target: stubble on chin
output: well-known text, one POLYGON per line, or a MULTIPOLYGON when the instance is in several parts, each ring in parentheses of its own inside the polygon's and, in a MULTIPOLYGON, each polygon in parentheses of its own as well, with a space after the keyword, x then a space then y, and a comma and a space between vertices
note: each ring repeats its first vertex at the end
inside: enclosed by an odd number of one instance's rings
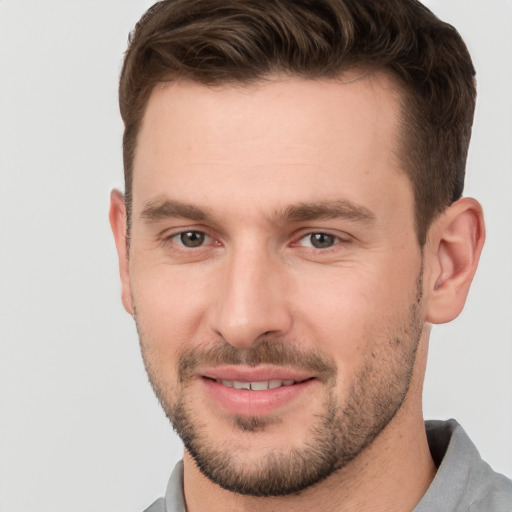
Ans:
MULTIPOLYGON (((200 471, 210 480, 225 489, 239 494, 259 497, 282 496, 299 492, 320 482, 348 464, 368 447, 396 415, 407 396, 423 326, 421 318, 421 273, 419 274, 416 299, 410 304, 408 317, 376 344, 377 351, 367 354, 365 362, 341 401, 336 386, 337 369, 334 361, 317 351, 300 351, 293 342, 279 339, 267 339, 247 350, 239 350, 223 341, 206 349, 198 347, 186 349, 179 355, 177 369, 177 388, 169 389, 168 379, 163 379, 152 365, 152 355, 148 348, 149 340, 145 339, 139 329, 143 357, 151 384, 165 412, 200 471), (191 382, 195 371, 200 365, 213 366, 222 364, 245 365, 272 364, 310 371, 318 377, 324 387, 324 399, 319 411, 305 411, 310 425, 300 445, 264 450, 248 463, 240 446, 228 444, 211 433, 200 411, 194 410, 191 382)), ((226 421, 226 429, 231 428, 231 437, 236 436, 264 435, 267 430, 285 420, 281 418, 235 417, 226 421)))

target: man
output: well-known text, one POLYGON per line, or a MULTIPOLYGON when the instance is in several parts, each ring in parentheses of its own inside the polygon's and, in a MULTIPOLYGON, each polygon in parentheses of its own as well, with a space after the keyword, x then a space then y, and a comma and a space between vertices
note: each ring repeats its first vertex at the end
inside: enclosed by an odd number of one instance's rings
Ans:
POLYGON ((486 466, 457 422, 423 422, 421 399, 430 325, 452 321, 462 310, 484 241, 484 222, 479 202, 461 195, 475 100, 474 71, 469 54, 458 33, 414 0, 172 0, 158 3, 145 14, 134 31, 121 76, 120 103, 124 124, 125 195, 112 192, 110 217, 120 261, 123 305, 136 321, 144 362, 155 393, 185 446, 184 461, 175 468, 165 496, 150 507, 149 511, 288 510, 365 511, 512 510, 512 483, 486 466))

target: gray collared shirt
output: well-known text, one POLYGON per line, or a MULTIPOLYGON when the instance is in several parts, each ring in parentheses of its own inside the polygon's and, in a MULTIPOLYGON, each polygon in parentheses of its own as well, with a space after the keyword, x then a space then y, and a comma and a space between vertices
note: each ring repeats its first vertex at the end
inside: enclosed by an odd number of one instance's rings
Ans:
MULTIPOLYGON (((492 470, 488 464, 483 461, 476 448, 460 425, 454 419, 446 421, 426 421, 426 429, 430 450, 438 471, 428 490, 412 512, 512 512, 512 481, 492 470)), ((160 498, 144 512, 186 512, 183 491, 183 464, 180 460, 175 467, 168 484, 165 498, 160 498)))

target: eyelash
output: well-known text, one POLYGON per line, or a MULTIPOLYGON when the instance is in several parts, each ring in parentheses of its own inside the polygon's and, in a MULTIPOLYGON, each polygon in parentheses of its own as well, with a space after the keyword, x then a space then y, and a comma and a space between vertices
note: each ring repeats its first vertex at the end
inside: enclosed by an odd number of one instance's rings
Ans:
MULTIPOLYGON (((180 250, 193 250, 197 248, 201 248, 205 246, 204 242, 195 247, 191 246, 186 246, 183 242, 182 237, 187 234, 193 234, 198 235, 204 237, 204 240, 209 240, 214 241, 214 238, 209 235, 205 232, 200 230, 189 229, 175 233, 169 235, 164 238, 164 243, 171 243, 180 247, 180 250)), ((215 245, 220 245, 219 243, 215 245)))
MULTIPOLYGON (((338 235, 323 231, 311 231, 300 235, 291 245, 293 247, 301 247, 308 251, 326 253, 336 249, 339 244, 346 244, 351 241, 347 238, 343 238, 338 235), (332 244, 327 247, 314 247, 312 240, 314 236, 321 236, 333 239, 332 244), (310 245, 302 245, 301 242, 309 238, 310 242, 310 245)), ((213 241, 215 246, 216 245, 220 246, 221 244, 215 241, 214 237, 201 230, 190 229, 177 232, 165 237, 163 241, 165 243, 171 243, 181 251, 187 251, 198 250, 207 246, 213 241), (196 236, 203 237, 203 241, 197 246, 188 246, 183 243, 183 236, 187 234, 195 234, 196 236)))
POLYGON ((330 233, 322 231, 312 231, 314 232, 309 232, 303 235, 294 243, 291 245, 302 247, 305 249, 313 251, 319 251, 323 253, 327 252, 331 250, 335 250, 336 246, 342 243, 348 243, 348 240, 344 239, 337 235, 330 233), (317 242, 319 237, 327 238, 332 240, 332 244, 327 247, 315 247, 313 237, 317 237, 317 242), (302 245, 301 242, 305 241, 309 240, 309 245, 302 245))

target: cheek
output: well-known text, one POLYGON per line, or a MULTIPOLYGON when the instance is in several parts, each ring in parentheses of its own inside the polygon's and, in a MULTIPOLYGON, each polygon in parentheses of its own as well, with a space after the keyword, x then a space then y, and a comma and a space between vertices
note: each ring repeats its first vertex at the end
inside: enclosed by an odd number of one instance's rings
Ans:
POLYGON ((381 351, 402 328, 409 318, 410 306, 416 295, 413 285, 416 277, 411 266, 408 278, 403 278, 403 284, 395 285, 393 275, 399 269, 358 266, 358 268, 346 268, 332 269, 324 275, 318 274, 311 279, 302 279, 301 285, 296 291, 295 307, 302 312, 295 315, 302 332, 301 338, 314 340, 315 346, 335 359, 341 374, 354 374, 368 354, 381 351))
POLYGON ((211 292, 209 284, 197 273, 181 270, 165 265, 157 265, 153 267, 135 268, 132 274, 131 286, 135 305, 138 325, 143 343, 157 354, 162 363, 177 357, 178 352, 190 345, 198 338, 198 333, 205 318, 205 313, 211 292))

